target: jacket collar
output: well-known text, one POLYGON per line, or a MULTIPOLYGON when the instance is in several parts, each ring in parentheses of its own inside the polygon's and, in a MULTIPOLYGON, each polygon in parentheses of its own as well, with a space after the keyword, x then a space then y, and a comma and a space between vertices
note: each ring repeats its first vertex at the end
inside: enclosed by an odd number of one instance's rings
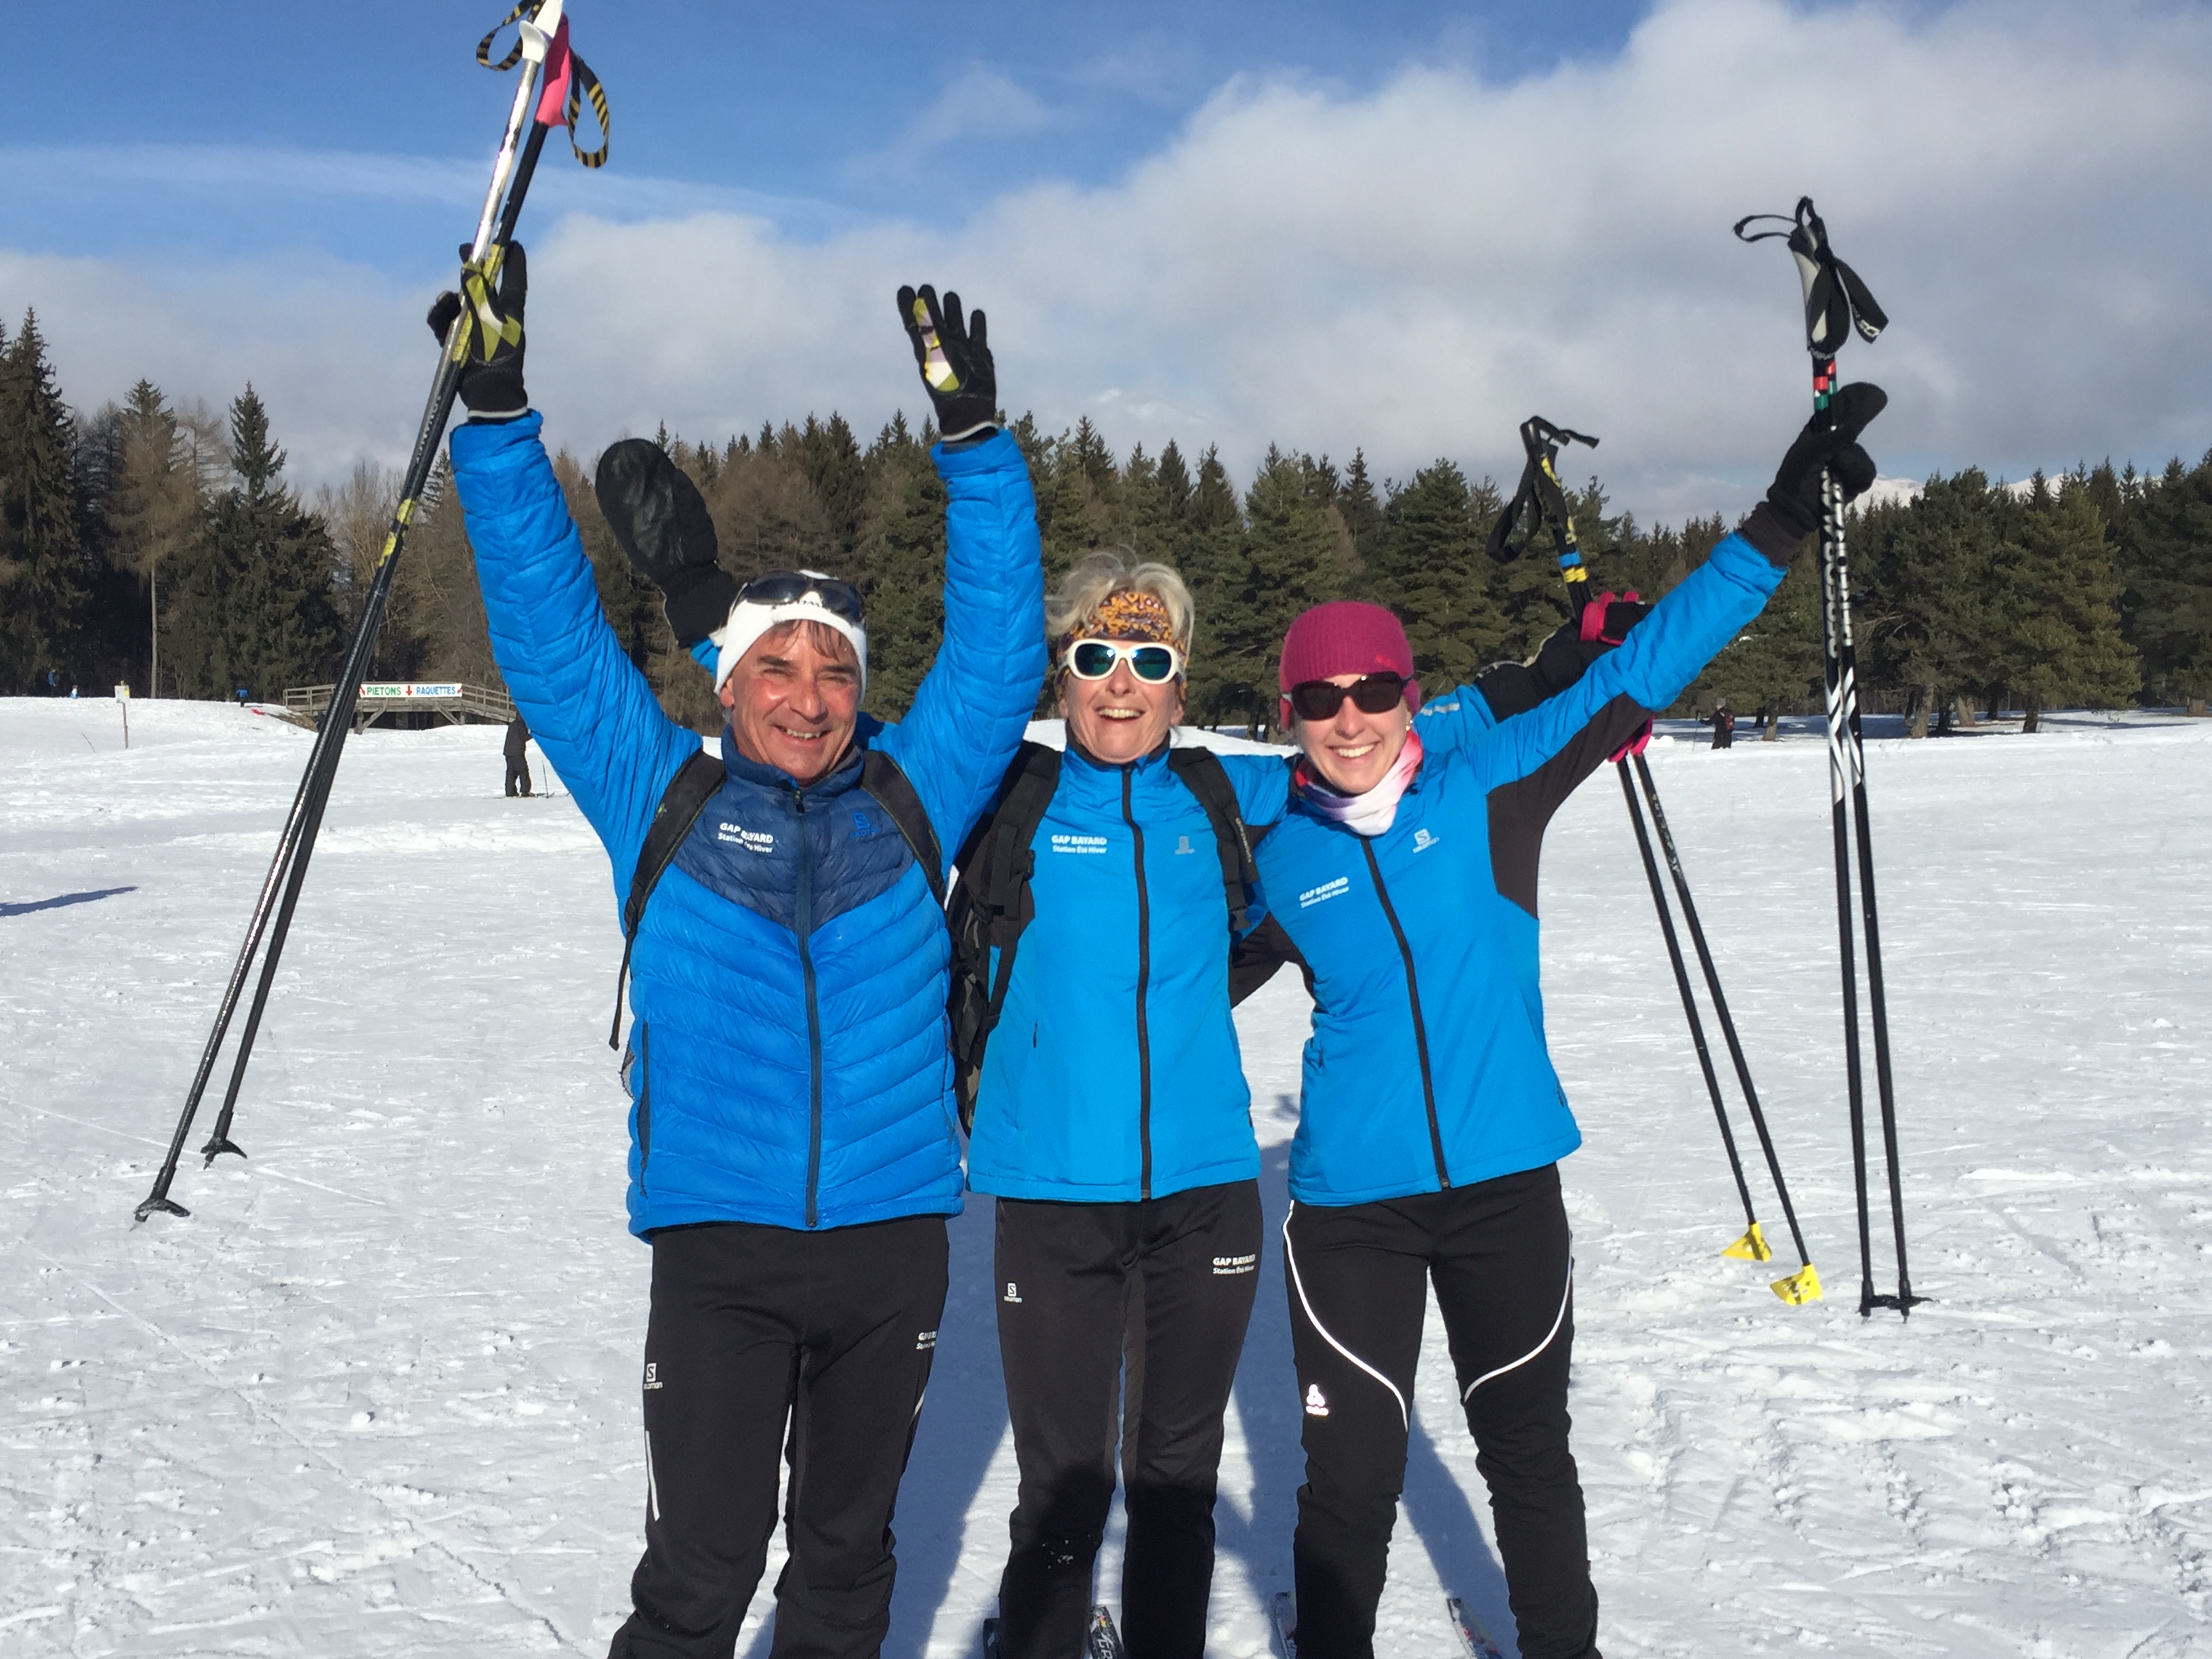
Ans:
MULTIPOLYGON (((803 793, 810 799, 838 796, 859 785, 862 759, 870 738, 883 729, 880 722, 863 714, 857 724, 849 749, 830 774, 804 787, 803 793)), ((737 747, 732 730, 726 723, 720 735, 720 755, 729 776, 782 794, 802 793, 801 787, 787 771, 749 759, 737 747)))

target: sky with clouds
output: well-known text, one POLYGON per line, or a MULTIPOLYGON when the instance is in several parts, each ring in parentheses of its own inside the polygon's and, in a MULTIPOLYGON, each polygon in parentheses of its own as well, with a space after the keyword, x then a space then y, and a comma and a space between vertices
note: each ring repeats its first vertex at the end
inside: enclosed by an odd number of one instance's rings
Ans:
MULTIPOLYGON (((1089 413, 1114 447, 1215 444, 1241 477, 1272 441, 1403 475, 1441 455, 1504 478, 1518 472, 1516 423, 1535 410, 1605 439, 1595 463, 1619 501, 1649 518, 1747 507, 1803 414, 1808 395, 1794 270, 1776 246, 1741 246, 1729 224, 1810 194, 1894 321, 1843 363, 1893 397, 1870 440, 1886 473, 1914 476, 1976 463, 2011 477, 2108 456, 2154 465, 2212 446, 2206 246, 2212 9, 2205 4, 1688 0, 1566 5, 1273 3, 913 8, 830 0, 804 7, 573 0, 575 40, 613 100, 613 161, 598 173, 548 157, 523 222, 532 256, 530 383, 553 441, 587 455, 627 431, 714 436, 834 407, 865 432, 923 403, 890 297, 900 282, 937 281, 989 310, 1004 402, 1057 429, 1089 413)), ((11 21, 12 98, 0 108, 0 319, 36 307, 70 400, 89 410, 147 374, 175 397, 223 402, 250 378, 264 394, 303 483, 404 456, 434 363, 419 318, 472 225, 509 91, 471 60, 497 9, 408 0, 347 9, 234 3, 174 6, 175 28, 131 33, 91 8, 34 7, 11 21)))

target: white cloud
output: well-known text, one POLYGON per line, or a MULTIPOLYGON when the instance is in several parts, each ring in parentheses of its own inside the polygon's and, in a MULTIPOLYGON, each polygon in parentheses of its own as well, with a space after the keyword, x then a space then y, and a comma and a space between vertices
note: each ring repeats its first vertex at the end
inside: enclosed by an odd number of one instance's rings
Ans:
MULTIPOLYGON (((1042 185, 1003 197, 963 224, 862 223, 810 242, 732 210, 628 222, 571 214, 533 238, 531 382, 555 440, 587 453, 625 429, 716 434, 836 406, 864 429, 923 402, 890 298, 899 282, 933 279, 989 310, 1004 401, 1056 427, 1094 411, 1112 443, 1216 442, 1240 472, 1273 441, 1343 457, 1362 444, 1376 470, 1401 475, 1441 453, 1505 478, 1518 471, 1516 425, 1533 410, 1605 438, 1595 464, 1622 501, 1664 516, 1748 503, 1808 402, 1794 272, 1773 244, 1745 249, 1727 231, 1747 210, 1785 211, 1808 189, 1895 321, 1881 342, 1845 353, 1846 376, 1879 379, 1893 398, 1869 441, 1888 474, 1978 464, 2011 477, 2112 453, 2154 465, 2212 443, 2205 284, 2212 20, 2199 9, 1969 3, 1928 19, 1876 3, 1802 12, 1776 0, 1678 0, 1659 6, 1619 57, 1499 86, 1468 72, 1413 69, 1360 97, 1267 81, 1224 87, 1168 146, 1101 188, 1042 185)), ((270 396, 281 433, 311 475, 404 451, 431 367, 417 295, 337 266, 287 268, 279 293, 264 268, 161 273, 0 253, 0 303, 39 305, 72 398, 96 403, 146 372, 179 393, 219 396, 251 375, 270 396)))
POLYGON ((862 176, 904 176, 915 173, 946 144, 1016 137, 1036 131, 1049 125, 1051 113, 1041 100, 1003 73, 976 64, 956 77, 910 123, 901 137, 884 150, 863 156, 850 164, 851 172, 862 176))

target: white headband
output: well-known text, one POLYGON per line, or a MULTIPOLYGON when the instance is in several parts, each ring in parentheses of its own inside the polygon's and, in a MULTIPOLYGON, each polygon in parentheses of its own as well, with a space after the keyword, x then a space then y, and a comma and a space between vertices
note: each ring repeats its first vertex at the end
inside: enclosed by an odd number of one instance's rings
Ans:
MULTIPOLYGON (((834 612, 822 603, 818 594, 810 589, 796 599, 774 604, 745 601, 742 597, 732 605, 724 628, 713 635, 719 646, 715 686, 718 692, 750 647, 767 633, 786 623, 798 621, 817 622, 847 639, 854 647, 859 665, 861 694, 865 696, 867 650, 866 629, 834 612)), ((826 581, 836 580, 817 571, 802 569, 795 574, 826 581)))

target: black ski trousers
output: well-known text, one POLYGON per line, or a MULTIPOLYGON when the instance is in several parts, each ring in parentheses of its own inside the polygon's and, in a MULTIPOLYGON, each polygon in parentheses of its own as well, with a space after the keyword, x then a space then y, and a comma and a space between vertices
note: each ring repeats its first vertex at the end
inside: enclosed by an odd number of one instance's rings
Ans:
POLYGON ((1000 1650, 1004 1659, 1078 1659, 1085 1647, 1095 1560, 1111 1505, 1117 1428, 1127 1519, 1120 1626, 1128 1659, 1200 1659, 1204 1652, 1215 1541, 1213 1512, 1225 1410, 1254 1301, 1263 1224, 1256 1182, 1247 1180, 1136 1202, 1076 1203, 999 1200, 995 1253, 1000 1346, 1019 1473, 1018 1504, 1010 1522, 1012 1547, 1000 1588, 1000 1650))
POLYGON ((887 1629, 895 1568, 890 1518, 928 1377, 948 1279, 945 1218, 928 1215, 813 1232, 748 1224, 715 1224, 656 1231, 642 1395, 647 1469, 647 1547, 632 1580, 634 1613, 612 1639, 610 1659, 729 1659, 764 1564, 778 1510, 781 1461, 791 1468, 785 1519, 790 1558, 777 1583, 773 1659, 874 1659, 887 1629))
POLYGON ((532 784, 526 757, 511 754, 506 759, 507 772, 504 790, 507 798, 532 795, 532 784))
POLYGON ((1340 1207, 1294 1204, 1285 1224, 1286 1278, 1307 1462, 1294 1544, 1299 1659, 1369 1659, 1405 1467, 1413 1383, 1430 1283, 1445 1324, 1462 1405, 1491 1498, 1494 1529, 1524 1659, 1595 1659, 1596 1599, 1589 1572, 1583 1495, 1569 1446, 1568 1382, 1572 1334, 1571 1240, 1555 1164, 1443 1192, 1340 1207))

